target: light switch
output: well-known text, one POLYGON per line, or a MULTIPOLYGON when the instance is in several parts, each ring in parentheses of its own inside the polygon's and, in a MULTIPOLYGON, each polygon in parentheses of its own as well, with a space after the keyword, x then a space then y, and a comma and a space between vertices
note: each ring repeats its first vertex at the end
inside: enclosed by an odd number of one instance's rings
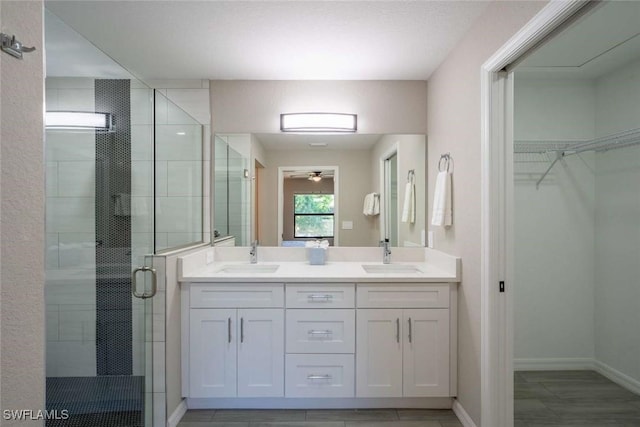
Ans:
POLYGON ((433 248, 434 246, 434 235, 433 231, 429 231, 428 234, 428 246, 429 248, 433 248))
POLYGON ((349 230, 353 229, 353 222, 351 221, 342 221, 342 229, 345 230, 349 230))

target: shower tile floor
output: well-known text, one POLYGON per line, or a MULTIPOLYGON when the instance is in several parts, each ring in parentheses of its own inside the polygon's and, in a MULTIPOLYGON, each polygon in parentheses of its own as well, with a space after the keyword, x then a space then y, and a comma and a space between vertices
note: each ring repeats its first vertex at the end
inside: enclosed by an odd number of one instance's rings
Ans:
POLYGON ((94 377, 50 377, 46 378, 47 410, 68 411, 69 415, 68 419, 55 419, 47 420, 46 427, 143 427, 143 408, 144 378, 139 376, 98 376, 94 377))
POLYGON ((450 410, 404 409, 363 409, 361 410, 189 410, 178 425, 178 427, 463 427, 454 413, 450 410))
POLYGON ((594 371, 520 371, 514 373, 514 416, 515 420, 514 427, 575 427, 579 426, 602 427, 640 427, 640 396, 614 383, 605 377, 594 371))

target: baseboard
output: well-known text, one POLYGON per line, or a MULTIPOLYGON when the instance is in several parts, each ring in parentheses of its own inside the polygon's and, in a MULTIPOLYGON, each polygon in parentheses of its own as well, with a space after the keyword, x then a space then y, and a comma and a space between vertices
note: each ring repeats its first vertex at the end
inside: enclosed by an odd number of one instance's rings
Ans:
POLYGON ((464 427, 477 427, 472 419, 457 399, 454 399, 453 406, 452 404, 452 409, 455 414, 458 418, 463 426, 464 427))
POLYGON ((602 375, 621 386, 637 394, 640 394, 640 381, 637 380, 613 368, 602 362, 598 361, 595 364, 595 370, 602 375))
POLYGON ((410 398, 300 398, 280 397, 278 398, 187 398, 187 406, 191 409, 309 409, 343 409, 362 408, 372 409, 376 408, 429 409, 450 409, 454 399, 450 397, 410 398))
POLYGON ((514 371, 534 371, 538 370, 542 371, 561 370, 596 370, 596 361, 591 358, 537 358, 535 359, 514 359, 514 371))
POLYGON ((183 417, 187 411, 188 407, 187 406, 186 399, 183 399, 173 412, 168 418, 167 423, 167 427, 177 427, 180 421, 183 417))

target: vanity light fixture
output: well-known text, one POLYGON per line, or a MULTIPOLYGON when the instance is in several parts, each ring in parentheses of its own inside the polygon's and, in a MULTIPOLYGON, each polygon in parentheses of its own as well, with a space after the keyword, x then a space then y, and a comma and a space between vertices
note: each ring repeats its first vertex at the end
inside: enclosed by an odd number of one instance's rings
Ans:
POLYGON ((357 115, 344 113, 284 113, 280 115, 280 128, 282 132, 317 133, 348 133, 357 131, 357 115))
POLYGON ((112 115, 108 113, 86 112, 62 111, 46 111, 45 122, 46 129, 84 130, 104 131, 109 132, 113 131, 113 124, 112 115))

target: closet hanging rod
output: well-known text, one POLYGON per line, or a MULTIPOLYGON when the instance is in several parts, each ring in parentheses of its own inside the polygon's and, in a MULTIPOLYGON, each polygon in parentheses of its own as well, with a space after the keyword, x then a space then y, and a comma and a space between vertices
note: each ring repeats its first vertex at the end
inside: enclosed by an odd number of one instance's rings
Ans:
POLYGON ((514 153, 545 153, 557 151, 585 152, 586 151, 606 151, 612 149, 631 146, 640 143, 640 127, 626 131, 590 140, 516 140, 514 144, 514 153))
POLYGON ((598 138, 592 140, 579 142, 573 141, 516 141, 514 145, 514 153, 537 153, 541 154, 546 153, 555 152, 556 157, 536 183, 536 190, 540 185, 559 160, 567 156, 589 151, 602 152, 614 149, 628 147, 640 144, 640 127, 626 131, 598 138))

